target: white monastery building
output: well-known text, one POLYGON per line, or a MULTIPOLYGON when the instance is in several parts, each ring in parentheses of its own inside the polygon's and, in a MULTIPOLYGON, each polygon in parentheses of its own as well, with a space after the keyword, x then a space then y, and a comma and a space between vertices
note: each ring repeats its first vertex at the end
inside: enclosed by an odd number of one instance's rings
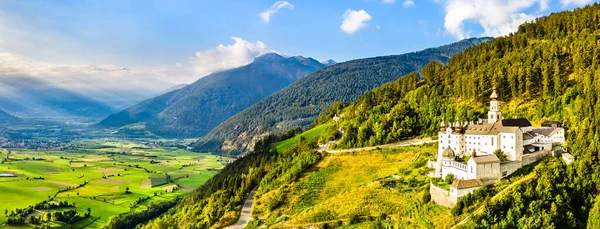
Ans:
POLYGON ((490 108, 486 119, 478 122, 464 122, 446 123, 442 121, 439 135, 437 160, 429 165, 435 168, 433 176, 445 178, 448 174, 452 174, 457 180, 450 188, 450 197, 454 197, 454 204, 456 199, 471 192, 481 185, 489 184, 509 175, 524 166, 534 162, 554 151, 558 151, 565 140, 565 130, 560 127, 551 127, 533 128, 530 122, 526 118, 503 119, 495 88, 491 95, 490 108), (505 155, 506 160, 502 161, 493 153, 499 150, 505 155))

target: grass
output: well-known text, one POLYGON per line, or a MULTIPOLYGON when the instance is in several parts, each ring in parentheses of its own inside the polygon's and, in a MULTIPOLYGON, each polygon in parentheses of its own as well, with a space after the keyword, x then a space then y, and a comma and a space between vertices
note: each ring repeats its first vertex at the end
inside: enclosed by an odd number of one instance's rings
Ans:
POLYGON ((283 185, 258 197, 253 208, 253 215, 258 217, 262 220, 263 226, 272 227, 300 227, 321 226, 327 222, 330 226, 340 222, 356 221, 357 225, 347 228, 363 228, 358 225, 369 226, 373 224, 392 225, 397 227, 420 228, 448 228, 455 222, 449 209, 430 203, 422 203, 422 197, 427 191, 428 182, 426 162, 436 151, 436 147, 427 146, 421 147, 407 147, 395 150, 387 149, 364 152, 329 155, 315 166, 306 171, 300 179, 291 183, 283 185), (271 201, 282 201, 284 202, 274 209, 270 210, 269 206, 271 201))
POLYGON ((302 133, 292 138, 275 143, 274 144, 278 152, 283 152, 287 149, 294 146, 297 142, 300 137, 303 137, 308 141, 316 140, 321 134, 327 130, 327 128, 332 124, 323 124, 302 133))
MULTIPOLYGON (((11 211, 18 208, 24 208, 54 197, 56 201, 67 201, 76 204, 76 210, 82 214, 91 208, 91 217, 76 223, 74 227, 96 228, 107 222, 110 216, 146 209, 148 203, 166 201, 185 195, 208 180, 216 173, 215 169, 220 169, 228 158, 207 154, 196 153, 184 150, 163 148, 151 148, 137 142, 101 140, 96 139, 79 142, 80 150, 62 151, 34 151, 23 149, 11 149, 10 160, 0 165, 0 173, 5 172, 18 173, 17 177, 0 178, 0 191, 1 195, 0 208, 0 225, 6 222, 5 210, 11 211), (180 185, 180 189, 172 193, 163 192, 163 187, 175 184, 180 185), (143 180, 151 180, 151 187, 142 187, 143 180), (138 205, 133 205, 139 198, 151 197, 138 205), (166 173, 172 178, 172 183, 166 183, 166 173), (74 188, 68 191, 58 192, 69 188, 74 188), (131 193, 124 193, 128 187, 131 193), (42 177, 45 179, 32 179, 35 177, 42 177), (32 160, 33 157, 45 160, 32 160), (84 186, 75 188, 86 182, 84 186), (111 154, 115 152, 126 154, 111 154)), ((4 158, 8 155, 4 151, 0 156, 4 158)))

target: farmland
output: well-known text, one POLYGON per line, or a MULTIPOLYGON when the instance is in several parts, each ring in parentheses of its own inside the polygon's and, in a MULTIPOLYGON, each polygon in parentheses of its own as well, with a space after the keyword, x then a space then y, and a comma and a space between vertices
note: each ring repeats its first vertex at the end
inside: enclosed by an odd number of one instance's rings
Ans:
MULTIPOLYGON (((75 142, 78 147, 74 150, 58 151, 47 150, 9 149, 0 150, 2 161, 0 165, 0 174, 6 174, 0 177, 0 192, 2 196, 0 203, 0 225, 7 223, 9 214, 17 209, 23 209, 44 201, 55 203, 63 202, 74 203, 75 206, 47 209, 36 209, 31 215, 44 216, 48 213, 55 211, 76 210, 79 215, 84 215, 90 209, 89 216, 72 223, 73 228, 97 228, 107 222, 111 216, 144 210, 151 204, 169 201, 185 195, 208 180, 222 168, 229 159, 215 155, 196 153, 181 149, 162 147, 149 147, 138 142, 112 139, 94 139, 75 142)), ((70 227, 66 223, 51 221, 47 225, 59 228, 70 227)), ((3 225, 8 228, 16 225, 3 225)))

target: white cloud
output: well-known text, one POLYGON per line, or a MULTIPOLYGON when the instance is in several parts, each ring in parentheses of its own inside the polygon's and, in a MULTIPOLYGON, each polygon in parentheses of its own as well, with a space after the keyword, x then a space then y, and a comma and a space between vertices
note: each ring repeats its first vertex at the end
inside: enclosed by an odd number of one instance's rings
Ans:
POLYGON ((394 4, 395 2, 395 0, 383 0, 382 3, 387 4, 394 4))
POLYGON ((263 22, 268 23, 270 22, 270 19, 272 15, 276 13, 281 9, 294 9, 294 5, 286 1, 278 1, 272 6, 268 9, 260 13, 259 15, 263 21, 263 22))
POLYGON ((341 26, 340 27, 341 30, 348 34, 352 34, 361 29, 367 26, 367 22, 371 20, 373 18, 364 10, 360 10, 356 11, 349 9, 344 13, 343 18, 343 22, 341 26))
POLYGON ((193 61, 195 65, 195 72, 203 76, 212 73, 246 65, 252 62, 256 57, 273 51, 269 49, 267 45, 260 41, 250 42, 238 37, 231 37, 236 42, 231 45, 225 45, 221 44, 215 48, 217 49, 196 52, 196 57, 193 61))
POLYGON ((406 8, 411 7, 415 5, 415 2, 412 0, 406 0, 403 2, 403 6, 406 8))
POLYGON ((573 5, 582 6, 593 2, 595 0, 560 0, 561 3, 566 6, 567 5, 573 5))
POLYGON ((501 36, 506 35, 517 30, 519 25, 527 21, 530 21, 537 17, 537 15, 526 14, 521 11, 528 9, 537 4, 539 5, 541 11, 548 9, 548 0, 446 0, 445 3, 446 16, 444 25, 446 32, 458 39, 463 39, 471 36, 471 31, 465 31, 465 23, 473 21, 478 23, 485 31, 480 35, 485 36, 501 36))

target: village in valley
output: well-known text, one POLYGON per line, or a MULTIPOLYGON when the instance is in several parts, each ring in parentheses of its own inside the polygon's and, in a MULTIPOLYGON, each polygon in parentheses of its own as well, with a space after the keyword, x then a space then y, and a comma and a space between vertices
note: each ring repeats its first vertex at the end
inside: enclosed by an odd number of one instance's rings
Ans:
POLYGON ((432 183, 430 187, 430 193, 433 201, 438 204, 449 207, 454 207, 460 198, 485 185, 491 184, 514 173, 525 166, 532 164, 549 155, 563 158, 566 163, 571 163, 576 159, 561 146, 565 141, 565 131, 559 121, 545 121, 540 128, 534 128, 529 120, 525 118, 504 119, 500 110, 500 104, 497 91, 494 89, 491 95, 487 119, 481 119, 476 122, 462 122, 458 119, 453 123, 442 120, 438 137, 438 153, 435 161, 429 161, 427 166, 435 170, 430 173, 430 177, 454 180, 448 190, 438 187, 432 183))

